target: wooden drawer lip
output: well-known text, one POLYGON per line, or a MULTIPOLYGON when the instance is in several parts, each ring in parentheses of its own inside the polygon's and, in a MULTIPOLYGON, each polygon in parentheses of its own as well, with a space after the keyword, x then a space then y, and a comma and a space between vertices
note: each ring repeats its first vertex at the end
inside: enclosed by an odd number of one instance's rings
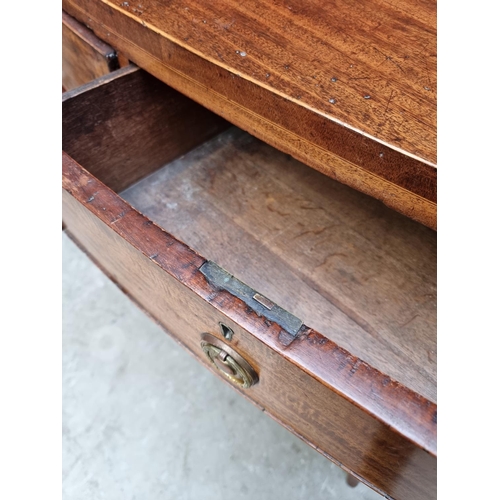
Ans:
POLYGON ((207 260, 165 231, 135 209, 63 152, 63 188, 115 232, 158 266, 226 316, 249 332, 274 351, 326 386, 368 413, 419 447, 435 456, 437 452, 436 433, 437 406, 354 356, 319 333, 307 328, 293 341, 282 334, 280 326, 254 313, 244 302, 225 291, 218 290, 209 284, 199 269, 207 260))
POLYGON ((73 89, 67 91, 62 94, 62 103, 73 98, 77 96, 85 93, 100 86, 103 86, 117 78, 117 76, 124 76, 135 72, 139 70, 137 66, 130 64, 125 67, 120 69, 115 72, 103 75, 93 80, 83 84, 73 89))
POLYGON ((72 0, 64 0, 65 8, 78 18, 87 21, 99 35, 105 36, 129 58, 164 82, 245 130, 312 167, 356 189, 380 200, 390 207, 433 229, 437 229, 437 170, 435 165, 388 146, 347 127, 287 96, 270 92, 239 73, 217 65, 184 47, 153 26, 147 26, 129 13, 108 2, 86 1, 83 6, 72 0))

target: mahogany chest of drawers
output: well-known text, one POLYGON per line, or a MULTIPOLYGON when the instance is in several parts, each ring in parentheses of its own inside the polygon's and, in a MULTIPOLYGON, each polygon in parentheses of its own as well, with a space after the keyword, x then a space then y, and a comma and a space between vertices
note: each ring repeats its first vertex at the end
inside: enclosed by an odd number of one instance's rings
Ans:
POLYGON ((107 43, 129 65, 102 71, 102 76, 63 94, 63 221, 69 235, 141 307, 220 378, 349 473, 392 499, 433 499, 436 494, 436 231, 435 101, 435 4, 424 2, 410 13, 383 1, 363 2, 358 10, 346 2, 329 6, 336 16, 318 2, 308 4, 256 2, 239 7, 228 0, 205 6, 149 1, 64 0, 62 7, 107 43))

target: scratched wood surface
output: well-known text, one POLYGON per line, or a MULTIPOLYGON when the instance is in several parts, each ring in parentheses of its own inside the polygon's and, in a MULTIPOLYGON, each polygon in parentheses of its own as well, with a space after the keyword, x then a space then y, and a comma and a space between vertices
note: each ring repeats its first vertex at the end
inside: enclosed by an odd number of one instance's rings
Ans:
POLYGON ((168 2, 153 0, 123 2, 119 0, 63 0, 64 8, 91 26, 94 31, 147 71, 242 128, 318 170, 382 201, 389 206, 430 227, 436 229, 436 3, 431 0, 391 2, 384 0, 339 0, 333 3, 314 0, 309 2, 257 0, 243 3, 231 0, 168 2))
POLYGON ((124 191, 121 195, 139 210, 169 232, 300 318, 307 324, 370 364, 431 400, 436 402, 436 233, 394 212, 375 200, 322 175, 234 127, 124 191))
POLYGON ((436 494, 436 406, 355 357, 314 330, 304 328, 296 340, 284 338, 278 325, 253 312, 247 305, 226 291, 217 289, 198 271, 205 259, 146 218, 63 153, 63 217, 71 234, 117 283, 203 363, 207 362, 200 349, 200 333, 206 330, 221 338, 217 323, 221 320, 235 331, 231 345, 259 371, 259 383, 241 394, 346 470, 390 498, 410 500, 434 499, 436 494))
POLYGON ((202 3, 192 0, 166 2, 159 0, 107 1, 129 15, 161 30, 169 37, 197 52, 219 65, 227 67, 350 126, 432 163, 436 163, 436 3, 432 0, 390 2, 386 0, 339 0, 332 2, 313 0, 306 2, 294 0, 241 2, 234 0, 218 0, 202 3))

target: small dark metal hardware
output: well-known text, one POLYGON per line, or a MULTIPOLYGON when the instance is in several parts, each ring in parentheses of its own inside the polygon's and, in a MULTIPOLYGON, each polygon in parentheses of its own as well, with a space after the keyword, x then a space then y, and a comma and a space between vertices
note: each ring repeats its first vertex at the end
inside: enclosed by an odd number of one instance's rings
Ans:
POLYGON ((221 290, 226 290, 243 301, 259 315, 280 325, 282 329, 294 337, 296 337, 303 324, 302 320, 293 315, 233 276, 228 272, 213 262, 211 261, 206 261, 199 270, 213 286, 221 290))

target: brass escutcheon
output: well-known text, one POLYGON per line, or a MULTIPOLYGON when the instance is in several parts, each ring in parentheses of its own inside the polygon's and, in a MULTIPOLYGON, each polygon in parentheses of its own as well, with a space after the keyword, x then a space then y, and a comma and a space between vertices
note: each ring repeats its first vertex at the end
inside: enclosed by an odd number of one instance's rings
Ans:
POLYGON ((202 338, 201 347, 214 367, 223 375, 237 385, 243 388, 248 388, 254 385, 258 382, 258 375, 248 362, 235 351, 219 339, 208 333, 202 333, 201 338, 202 338))

